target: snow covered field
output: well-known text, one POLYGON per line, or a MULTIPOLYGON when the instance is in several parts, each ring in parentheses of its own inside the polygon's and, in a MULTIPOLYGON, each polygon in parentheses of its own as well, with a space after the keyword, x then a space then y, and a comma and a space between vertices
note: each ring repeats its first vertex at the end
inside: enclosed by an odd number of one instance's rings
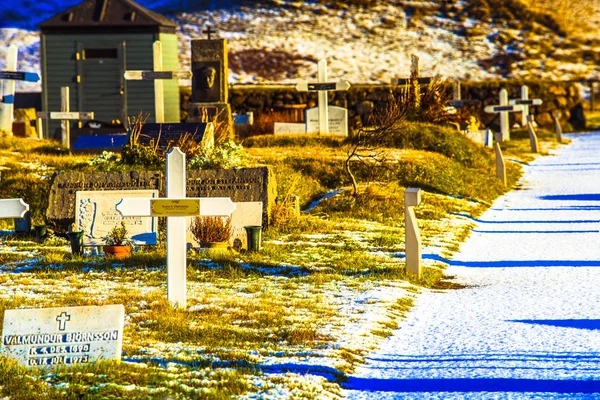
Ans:
POLYGON ((426 291, 418 298, 416 306, 393 336, 386 341, 380 350, 368 356, 367 361, 346 384, 350 399, 463 398, 600 398, 600 132, 571 136, 573 143, 558 150, 554 156, 541 157, 526 168, 521 187, 498 199, 480 219, 477 226, 450 264, 447 273, 466 285, 465 289, 446 291, 426 291))

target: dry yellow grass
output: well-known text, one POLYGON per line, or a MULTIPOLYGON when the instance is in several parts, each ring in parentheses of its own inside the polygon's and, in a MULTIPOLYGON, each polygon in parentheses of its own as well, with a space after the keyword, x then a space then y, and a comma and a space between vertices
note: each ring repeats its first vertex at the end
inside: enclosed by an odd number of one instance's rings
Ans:
POLYGON ((567 33, 577 35, 592 35, 597 33, 600 20, 600 1, 596 0, 522 0, 531 10, 541 12, 546 12, 553 16, 556 21, 567 33))

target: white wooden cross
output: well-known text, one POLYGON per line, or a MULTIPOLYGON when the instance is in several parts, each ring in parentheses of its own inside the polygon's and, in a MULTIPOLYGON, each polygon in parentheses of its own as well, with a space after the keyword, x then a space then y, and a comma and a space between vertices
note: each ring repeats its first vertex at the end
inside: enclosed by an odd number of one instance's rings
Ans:
POLYGON ((237 206, 228 198, 186 198, 186 168, 185 155, 178 147, 174 147, 167 155, 166 170, 166 198, 162 199, 142 198, 124 198, 116 205, 116 209, 125 217, 130 216, 167 216, 166 234, 167 248, 167 298, 175 307, 186 308, 186 216, 230 216, 237 206))
POLYGON ((150 80, 154 81, 155 102, 155 123, 164 123, 164 93, 162 80, 181 79, 192 79, 192 71, 163 71, 162 54, 162 46, 160 41, 155 41, 153 44, 153 71, 132 70, 124 72, 124 78, 127 80, 150 80))
POLYGON ((519 104, 523 106, 523 110, 521 114, 521 126, 524 127, 528 125, 529 121, 529 106, 539 106, 544 102, 540 99, 529 99, 529 88, 524 84, 521 88, 521 99, 515 99, 509 100, 509 104, 513 105, 515 104, 519 104))
POLYGON ((15 88, 17 80, 31 82, 37 82, 40 78, 37 73, 17 71, 18 51, 17 45, 8 46, 6 64, 6 70, 0 71, 0 80, 5 82, 4 86, 0 86, 0 110, 0 131, 4 131, 10 136, 12 136, 12 127, 14 107, 15 88))
POLYGON ((320 134, 329 134, 328 99, 328 91, 347 91, 350 87, 349 81, 327 82, 327 62, 325 59, 321 59, 318 63, 318 83, 312 83, 304 82, 298 83, 295 87, 297 91, 318 91, 319 126, 319 130, 320 134))
MULTIPOLYGON (((37 126, 41 127, 40 119, 57 119, 61 120, 61 144, 68 149, 70 149, 70 120, 89 120, 94 119, 94 112, 76 112, 70 111, 69 89, 68 85, 61 88, 61 112, 40 112, 36 113, 38 120, 37 126)), ((39 137, 42 137, 41 130, 38 133, 39 137)))
POLYGON ((24 202, 22 198, 15 199, 0 199, 0 218, 23 218, 29 210, 29 205, 24 202))
POLYGON ((510 112, 523 111, 523 106, 519 104, 509 105, 508 100, 508 93, 506 89, 501 89, 499 96, 499 105, 492 105, 484 107, 484 111, 488 113, 500 113, 500 126, 501 140, 503 141, 510 140, 509 115, 507 114, 510 112))

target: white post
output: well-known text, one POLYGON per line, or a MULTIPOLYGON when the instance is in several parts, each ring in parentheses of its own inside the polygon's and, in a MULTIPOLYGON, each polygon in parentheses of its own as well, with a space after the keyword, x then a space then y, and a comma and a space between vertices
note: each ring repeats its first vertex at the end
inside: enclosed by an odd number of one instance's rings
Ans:
POLYGON ((457 79, 454 80, 453 91, 453 100, 455 101, 459 101, 462 99, 461 96, 461 84, 459 80, 457 79))
MULTIPOLYGON (((500 112, 500 130, 502 137, 502 141, 510 140, 509 116, 508 112, 500 112)), ((508 105, 508 91, 504 88, 500 90, 499 99, 499 105, 504 106, 508 105)))
POLYGON ((561 113, 558 111, 553 111, 552 114, 552 118, 553 118, 556 136, 559 143, 562 143, 562 126, 561 128, 559 117, 560 119, 561 113))
POLYGON ((523 127, 527 126, 528 122, 529 110, 529 105, 526 104, 529 99, 529 91, 528 86, 524 85, 522 86, 521 87, 521 99, 525 102, 520 104, 524 105, 523 106, 523 110, 521 114, 521 126, 523 127))
MULTIPOLYGON (((175 307, 186 308, 186 217, 168 217, 166 225, 167 247, 167 298, 175 307)), ((178 147, 174 147, 167 155, 166 166, 166 198, 186 198, 186 172, 185 155, 178 147)))
POLYGON ((405 191, 405 239, 406 265, 406 270, 407 274, 411 274, 420 278, 422 274, 421 259, 422 259, 421 252, 421 239, 416 217, 414 210, 414 207, 420 204, 421 200, 421 189, 417 188, 407 188, 405 191))
MULTIPOLYGON (((164 98, 163 81, 159 79, 154 81, 155 107, 155 123, 164 123, 164 98)), ((162 47, 160 41, 155 41, 153 44, 153 67, 154 71, 163 71, 162 54, 162 47)))
POLYGON ((43 133, 43 122, 42 118, 36 118, 36 130, 38 134, 38 137, 39 139, 43 139, 44 138, 43 133))
MULTIPOLYGON (((3 131, 7 133, 9 137, 12 136, 12 125, 14 117, 14 99, 16 83, 15 81, 10 79, 5 81, 4 94, 0 91, 0 99, 3 103, 0 109, 0 131, 3 131)), ((7 51, 6 68, 7 71, 17 71, 18 48, 14 44, 9 46, 7 51)))
MULTIPOLYGON (((329 134, 328 115, 328 90, 320 90, 318 93, 319 122, 319 128, 320 134, 329 134)), ((327 82, 327 62, 325 59, 321 59, 318 63, 318 82, 327 82)))
POLYGON ((538 140, 533 124, 533 116, 528 116, 528 119, 527 124, 530 140, 530 144, 532 153, 538 153, 538 140))
MULTIPOLYGON (((70 120, 61 120, 61 137, 62 145, 68 149, 70 149, 70 120)), ((70 112, 69 86, 65 86, 61 88, 61 112, 70 112)))
POLYGON ((502 152, 498 141, 495 141, 494 144, 496 163, 496 174, 498 178, 502 181, 504 186, 508 185, 507 184, 506 175, 506 167, 502 152))

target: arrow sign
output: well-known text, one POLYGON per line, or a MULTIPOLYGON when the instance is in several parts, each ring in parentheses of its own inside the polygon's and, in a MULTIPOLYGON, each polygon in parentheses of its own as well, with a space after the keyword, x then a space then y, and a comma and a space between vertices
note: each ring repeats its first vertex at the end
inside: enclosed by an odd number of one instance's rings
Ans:
POLYGON ((216 198, 194 198, 172 199, 131 198, 124 198, 116 205, 116 209, 124 216, 206 216, 229 216, 236 209, 236 205, 232 202, 230 198, 216 198), (199 203, 199 213, 182 215, 155 215, 153 211, 159 213, 170 206, 168 202, 164 202, 162 211, 160 202, 155 203, 158 200, 166 200, 183 202, 191 200, 199 203))
POLYGON ((0 199, 0 218, 23 218, 27 211, 29 211, 29 205, 24 202, 22 198, 16 199, 0 199))
POLYGON ((507 105, 505 106, 485 106, 484 111, 488 113, 505 112, 518 111, 522 111, 524 106, 520 105, 507 105))
POLYGON ((347 91, 350 87, 350 83, 347 81, 342 81, 338 82, 334 82, 312 83, 302 82, 297 84, 295 87, 297 91, 326 91, 330 90, 337 91, 347 91))
POLYGON ((126 71, 124 75, 125 79, 130 80, 149 80, 168 79, 166 80, 175 79, 191 79, 193 75, 191 71, 126 71))
POLYGON ((513 100, 509 100, 509 104, 513 105, 518 104, 523 105, 538 106, 542 104, 544 102, 540 99, 535 99, 527 100, 519 99, 515 99, 513 100))
POLYGON ((0 71, 0 80, 17 80, 31 82, 36 82, 40 80, 39 74, 30 72, 10 71, 0 71))

